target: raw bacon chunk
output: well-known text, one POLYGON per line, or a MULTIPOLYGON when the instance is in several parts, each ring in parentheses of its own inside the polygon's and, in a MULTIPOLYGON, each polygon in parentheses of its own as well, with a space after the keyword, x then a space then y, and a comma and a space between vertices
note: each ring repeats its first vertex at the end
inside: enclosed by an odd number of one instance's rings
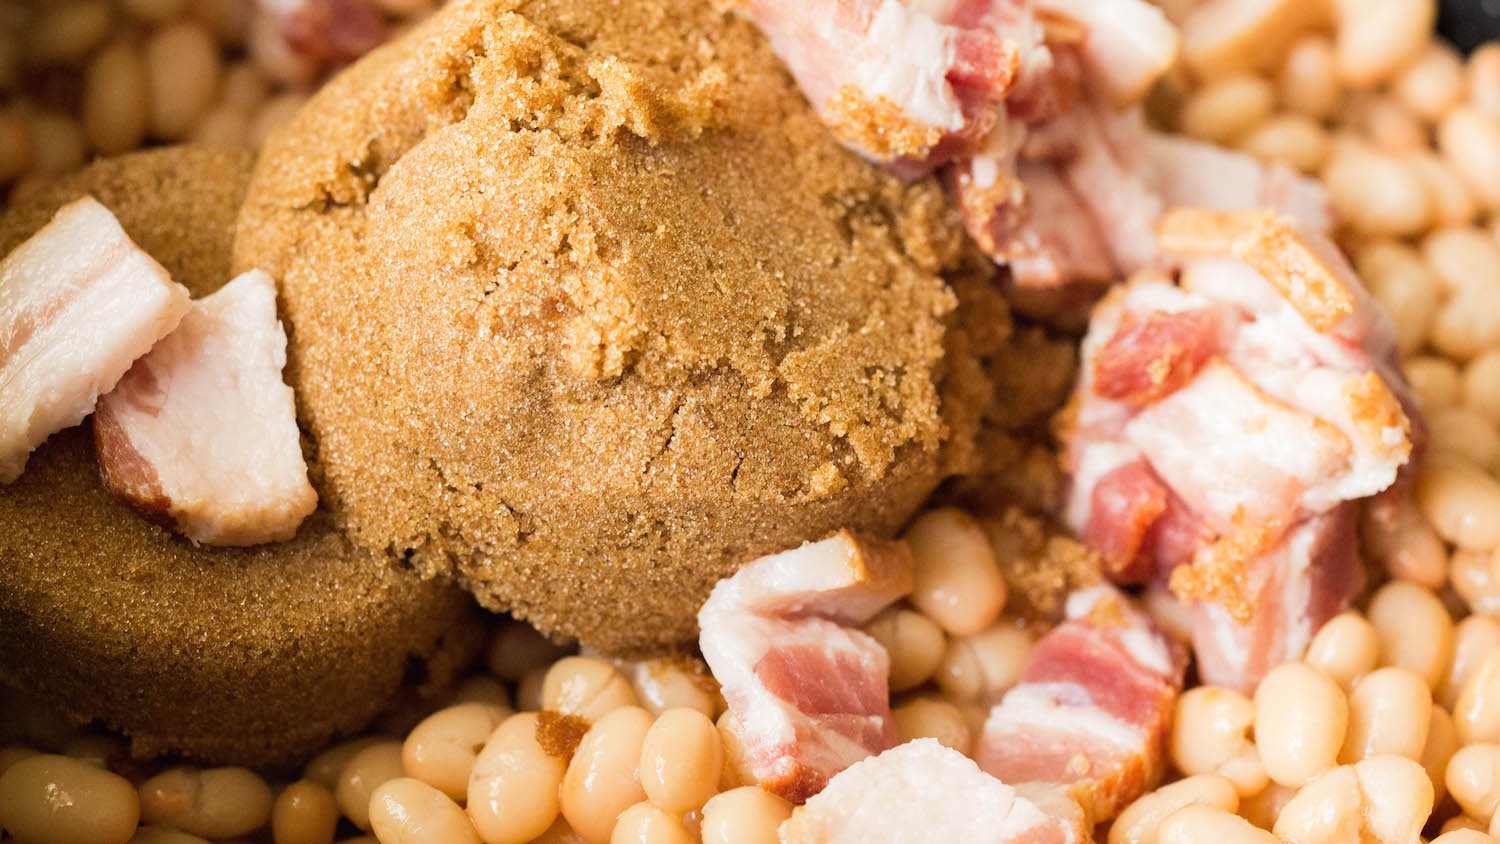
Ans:
POLYGON ((856 762, 895 745, 897 735, 889 714, 888 655, 876 641, 855 628, 912 590, 913 571, 909 551, 901 544, 867 540, 845 531, 830 538, 756 560, 716 586, 699 613, 701 652, 721 686, 750 771, 763 787, 798 804, 821 790, 831 777, 856 762))
POLYGON ((0 263, 0 483, 10 483, 22 473, 29 453, 52 434, 81 422, 93 409, 98 396, 112 388, 134 361, 175 328, 190 306, 187 289, 171 281, 167 271, 131 241, 112 214, 94 199, 85 196, 60 210, 50 223, 0 263))
POLYGON ((1038 641, 1019 682, 989 714, 975 754, 982 769, 1004 781, 1063 787, 1082 807, 1092 825, 1109 819, 1158 780, 1163 767, 1164 743, 1173 703, 1183 684, 1186 656, 1181 646, 1154 626, 1148 617, 1112 588, 1101 586, 1077 591, 1069 597, 1065 621, 1038 641))
POLYGON ((264 272, 250 271, 195 304, 176 329, 138 362, 99 403, 93 425, 101 472, 108 489, 153 520, 180 532, 195 542, 214 545, 247 545, 290 539, 304 518, 316 508, 317 496, 308 481, 295 415, 293 391, 281 380, 286 357, 286 337, 277 319, 275 283, 264 272))
POLYGON ((783 844, 875 844, 879 842, 972 842, 976 844, 1081 844, 1093 840, 1078 804, 1055 790, 1025 786, 1013 787, 981 771, 972 760, 932 739, 918 739, 857 763, 833 778, 823 792, 796 809, 778 831, 783 844))
POLYGON ((1364 585, 1364 569, 1359 558, 1356 531, 1357 506, 1351 501, 1296 525, 1274 548, 1245 563, 1243 590, 1251 607, 1248 620, 1237 619, 1224 603, 1211 600, 1197 602, 1193 609, 1192 631, 1199 675, 1206 683, 1249 691, 1245 678, 1258 678, 1280 663, 1298 659, 1322 624, 1344 610, 1364 585))
POLYGON ((1163 275, 1144 274, 1097 306, 1082 351, 1085 363, 1075 393, 1066 461, 1073 476, 1064 518, 1102 557, 1116 582, 1169 581, 1179 597, 1197 603, 1193 645, 1215 683, 1245 689, 1268 667, 1297 655, 1316 626, 1341 609, 1359 587, 1358 567, 1352 564, 1350 503, 1390 488, 1412 453, 1413 433, 1390 326, 1328 239, 1275 213, 1184 210, 1165 214, 1160 225, 1163 250, 1183 264, 1180 287, 1163 275))
POLYGON ((1199 373, 1217 347, 1219 330, 1218 314, 1210 308, 1176 312, 1151 312, 1143 316, 1127 311, 1094 364, 1095 389, 1101 396, 1139 407, 1159 401, 1186 385, 1199 373))
POLYGON ((949 157, 976 143, 994 121, 996 111, 1019 70, 1022 52, 1016 41, 990 27, 991 17, 971 3, 950 4, 964 9, 932 8, 947 5, 888 0, 742 0, 740 8, 758 25, 797 80, 807 98, 840 139, 874 161, 919 163, 918 170, 942 164, 939 148, 949 157), (946 18, 978 10, 964 23, 946 18))

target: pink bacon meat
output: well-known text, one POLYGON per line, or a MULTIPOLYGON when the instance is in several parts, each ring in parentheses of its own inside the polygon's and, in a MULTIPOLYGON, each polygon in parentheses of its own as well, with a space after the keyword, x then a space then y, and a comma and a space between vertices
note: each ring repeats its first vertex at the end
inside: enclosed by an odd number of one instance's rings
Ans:
POLYGON ((275 284, 267 274, 252 270, 195 304, 176 329, 136 363, 112 391, 100 400, 94 422, 96 449, 106 487, 150 518, 202 544, 247 545, 290 539, 317 503, 301 450, 292 390, 282 381, 287 339, 277 318, 275 284))
POLYGON ((1016 687, 1011 689, 987 717, 975 755, 982 769, 1005 782, 1061 787, 1081 805, 1091 824, 1103 822, 1153 785, 1162 773, 1166 732, 1174 702, 1183 685, 1186 657, 1184 650, 1121 594, 1107 585, 1079 590, 1068 597, 1065 621, 1038 641, 1016 687))
POLYGON ((175 328, 190 306, 188 290, 170 280, 168 272, 135 244, 105 207, 87 196, 62 208, 51 222, 0 262, 0 483, 10 483, 22 473, 29 453, 53 433, 78 424, 93 410, 97 397, 114 387, 134 361, 175 328))
POLYGON ((701 652, 721 686, 751 774, 767 789, 799 804, 822 789, 831 777, 856 762, 896 744, 896 732, 889 712, 888 655, 876 641, 855 628, 912 590, 913 571, 909 551, 901 544, 868 540, 843 530, 834 537, 755 560, 715 587, 699 614, 701 652))
POLYGON ((1079 805, 1056 790, 1023 786, 1013 787, 981 771, 972 760, 932 739, 918 739, 857 763, 834 777, 822 792, 797 809, 778 831, 782 844, 864 844, 881 841, 944 844, 964 842, 971 844, 1082 844, 1093 840, 1079 805))
POLYGON ((1298 656, 1313 628, 1341 609, 1362 583, 1352 548, 1352 502, 1389 489, 1412 452, 1412 426, 1403 398, 1408 389, 1395 369, 1392 330, 1335 247, 1319 234, 1271 212, 1228 214, 1184 210, 1163 218, 1163 244, 1183 266, 1180 287, 1161 275, 1143 274, 1097 306, 1083 348, 1084 367, 1074 396, 1067 459, 1073 478, 1064 517, 1103 558, 1106 570, 1117 583, 1172 579, 1175 592, 1200 602, 1193 637, 1203 676, 1212 682, 1246 689, 1276 662, 1298 656))

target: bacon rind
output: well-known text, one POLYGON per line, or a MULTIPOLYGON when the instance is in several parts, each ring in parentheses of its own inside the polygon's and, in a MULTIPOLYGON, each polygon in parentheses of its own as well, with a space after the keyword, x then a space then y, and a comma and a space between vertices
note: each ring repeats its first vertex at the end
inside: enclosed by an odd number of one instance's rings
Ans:
POLYGON ((132 363, 176 327, 190 305, 188 290, 171 281, 166 270, 131 241, 111 212, 89 196, 61 208, 49 223, 0 262, 0 484, 19 478, 30 452, 52 434, 81 422, 92 410, 98 397, 113 388, 132 363))

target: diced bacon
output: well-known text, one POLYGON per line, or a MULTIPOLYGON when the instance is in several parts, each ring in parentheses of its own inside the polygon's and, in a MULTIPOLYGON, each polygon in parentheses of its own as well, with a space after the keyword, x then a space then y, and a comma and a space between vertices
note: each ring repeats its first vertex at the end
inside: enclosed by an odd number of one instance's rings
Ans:
POLYGON ((112 214, 94 199, 85 197, 62 208, 51 222, 0 262, 0 483, 10 483, 22 473, 29 454, 50 435, 79 423, 92 411, 98 396, 112 389, 134 361, 175 328, 190 306, 188 290, 171 281, 167 271, 131 241, 112 214))
POLYGON ((1078 281, 1102 283, 1112 280, 1116 274, 1108 245, 1083 203, 1058 173, 1054 165, 1047 162, 1023 162, 1016 166, 978 156, 950 167, 948 185, 970 234, 989 255, 1007 264, 1018 285, 1050 287, 1078 281))
POLYGON ((1142 317, 1127 311, 1100 355, 1094 362, 1095 390, 1102 396, 1138 407, 1159 401, 1190 382, 1217 350, 1220 328, 1218 314, 1209 307, 1194 310, 1173 312, 1152 312, 1142 317))
POLYGON ((1043 14, 1070 19, 1078 24, 1085 32, 1079 51, 1090 88, 1114 106, 1128 105, 1142 99, 1151 87, 1176 61, 1180 40, 1176 29, 1156 7, 1142 0, 1037 0, 1037 6, 1043 14))
POLYGON ((1223 361, 1214 361, 1187 386, 1139 412, 1125 427, 1126 440, 1136 446, 1170 487, 1221 531, 1231 531, 1237 519, 1288 524, 1301 506, 1306 492, 1349 466, 1351 445, 1335 426, 1275 399, 1223 361))
POLYGON ((1245 564, 1245 589, 1251 604, 1249 620, 1239 621, 1220 603, 1204 600, 1193 604, 1192 634, 1199 674, 1205 682, 1249 692, 1266 672, 1280 663, 1299 659, 1322 624, 1347 608, 1364 584, 1364 569, 1359 557, 1356 531, 1357 505, 1350 502, 1303 522, 1291 530, 1276 547, 1245 564))
POLYGON ((1154 235, 1154 225, 1166 207, 1153 182, 1145 156, 1145 136, 1144 118, 1139 108, 1120 112, 1087 104, 1081 104, 1060 118, 1076 145, 1073 156, 1059 167, 1062 176, 1087 208, 1107 243, 1119 278, 1155 265, 1158 255, 1154 235))
POLYGON ((376 8, 367 0, 261 0, 262 7, 278 18, 280 34, 294 52, 325 67, 336 67, 353 61, 383 43, 387 36, 385 24, 376 8))
POLYGON ((820 791, 829 779, 855 762, 895 745, 897 735, 889 714, 888 655, 876 641, 855 628, 912 590, 911 556, 904 545, 864 539, 845 531, 828 539, 754 561, 717 585, 699 612, 700 650, 721 687, 750 771, 763 787, 799 804, 820 791))
POLYGON ((1078 804, 1056 791, 1024 786, 1013 787, 981 771, 972 760, 932 739, 918 739, 857 763, 833 778, 823 792, 796 809, 778 831, 783 844, 873 844, 881 842, 1004 844, 1082 844, 1093 840, 1078 804))
POLYGON ((1087 520, 1081 532, 1084 542, 1099 552, 1106 573, 1116 583, 1139 583, 1150 579, 1156 573, 1143 551, 1152 532, 1167 509, 1170 492, 1143 459, 1124 464, 1105 474, 1092 489, 1087 520))
POLYGON ((275 282, 256 269, 238 277, 213 294, 197 301, 175 330, 138 361, 98 405, 94 421, 96 449, 105 486, 149 518, 202 544, 242 546, 290 539, 304 519, 316 508, 317 496, 309 482, 296 422, 293 391, 281 380, 286 358, 286 336, 277 318, 275 282))
POLYGON ((840 139, 868 157, 881 162, 920 162, 925 169, 944 163, 934 153, 942 144, 946 157, 964 153, 984 136, 1021 63, 1018 44, 987 27, 958 25, 934 16, 935 11, 950 15, 955 11, 895 0, 841 0, 837 2, 799 2, 795 0, 742 0, 740 8, 759 26, 793 74, 808 99, 840 139))
POLYGON ((1019 682, 991 712, 985 724, 976 755, 982 769, 1006 782, 1064 787, 1079 803, 1092 825, 1105 821, 1159 780, 1163 768, 1164 742, 1174 700, 1183 684, 1186 659, 1183 649, 1122 595, 1108 587, 1093 587, 1073 593, 1068 599, 1067 619, 1038 642, 1019 682))
POLYGON ((1409 415, 1408 388, 1390 362, 1394 349, 1389 323, 1328 239, 1273 212, 1183 211, 1166 214, 1161 221, 1162 242, 1183 264, 1180 287, 1149 273, 1107 296, 1095 310, 1082 349, 1084 362, 1073 401, 1066 464, 1072 476, 1064 518, 1103 557, 1112 580, 1138 584, 1155 573, 1185 599, 1199 602, 1195 648, 1221 685, 1246 686, 1269 665, 1303 648, 1312 623, 1343 606, 1360 580, 1349 562, 1346 515, 1355 502, 1390 488, 1409 459, 1420 427, 1409 415), (1163 325, 1192 340, 1178 344, 1159 341, 1163 325), (1198 351, 1169 356, 1153 349, 1187 344, 1198 351), (1164 386, 1154 393, 1137 384, 1164 386))

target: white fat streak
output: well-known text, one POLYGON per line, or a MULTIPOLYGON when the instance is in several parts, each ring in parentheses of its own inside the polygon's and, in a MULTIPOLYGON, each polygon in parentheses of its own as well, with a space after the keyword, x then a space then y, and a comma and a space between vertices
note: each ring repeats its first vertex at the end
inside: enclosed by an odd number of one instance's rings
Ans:
POLYGON ((1228 359, 1256 386, 1299 410, 1336 427, 1353 448, 1347 468, 1305 488, 1299 503, 1311 513, 1324 512, 1343 501, 1366 497, 1389 487, 1404 461, 1383 452, 1406 437, 1398 426, 1381 430, 1378 449, 1356 423, 1356 410, 1344 387, 1374 369, 1367 355, 1313 329, 1288 304, 1243 327, 1229 351, 1228 359))
MULTIPOLYGON (((965 119, 946 77, 955 60, 956 48, 954 30, 898 0, 882 0, 865 33, 866 42, 858 55, 849 57, 852 62, 851 76, 858 88, 870 100, 887 99, 909 118, 921 124, 952 131, 961 129, 965 119)), ((825 43, 840 43, 840 32, 824 32, 825 43)), ((832 15, 819 21, 819 27, 837 27, 832 15)))
POLYGON ((1137 663, 1164 677, 1174 673, 1170 652, 1161 634, 1154 630, 1147 616, 1122 593, 1107 584, 1077 589, 1068 595, 1065 605, 1065 615, 1071 619, 1083 618, 1102 602, 1110 600, 1117 601, 1126 621, 1124 626, 1097 627, 1102 634, 1116 637, 1137 663))
POLYGON ((984 732, 989 733, 991 724, 999 723, 1021 728, 1030 725, 1054 727, 1061 725, 1076 733, 1086 733, 1130 753, 1138 752, 1146 730, 1113 716, 1096 706, 1071 704, 1064 701, 1089 699, 1088 691, 1075 683, 1026 683, 1012 689, 992 710, 986 722, 984 732))
POLYGON ((64 308, 0 364, 0 484, 20 475, 30 451, 52 434, 80 423, 94 408, 97 398, 114 387, 132 363, 176 327, 190 306, 187 289, 171 281, 166 270, 131 241, 112 213, 90 196, 63 207, 49 223, 0 262, 0 341, 10 342, 18 322, 61 297, 64 308))

